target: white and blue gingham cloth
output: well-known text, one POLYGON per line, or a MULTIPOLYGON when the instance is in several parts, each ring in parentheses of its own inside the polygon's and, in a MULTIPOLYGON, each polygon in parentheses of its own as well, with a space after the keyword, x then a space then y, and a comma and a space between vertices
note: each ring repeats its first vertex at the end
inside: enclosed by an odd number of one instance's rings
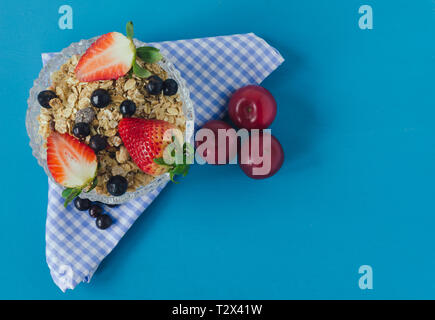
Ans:
MULTIPOLYGON (((150 44, 160 49, 163 55, 173 62, 189 86, 191 97, 195 110, 196 124, 198 128, 208 120, 220 118, 225 114, 227 101, 232 92, 246 84, 259 84, 284 61, 279 52, 253 33, 157 43, 150 44)), ((80 282, 89 282, 101 262, 113 249, 135 221, 162 190, 156 190, 142 197, 108 210, 115 223, 108 229, 102 231, 96 228, 94 219, 87 214, 79 213, 71 203, 66 209, 62 206, 64 201, 61 195, 62 189, 49 181, 48 205, 46 225, 46 259, 53 279, 62 291, 73 288, 80 282)), ((47 62, 55 53, 42 55, 43 63, 47 62)))

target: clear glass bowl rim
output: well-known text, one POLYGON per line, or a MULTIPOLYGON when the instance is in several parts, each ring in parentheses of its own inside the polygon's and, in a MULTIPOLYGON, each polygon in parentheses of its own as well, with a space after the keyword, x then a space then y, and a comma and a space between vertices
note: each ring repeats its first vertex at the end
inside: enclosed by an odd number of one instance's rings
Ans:
MULTIPOLYGON (((43 145, 45 140, 38 134, 39 124, 37 118, 41 108, 37 100, 38 93, 50 86, 51 81, 50 77, 51 73, 59 69, 61 65, 67 61, 73 54, 82 54, 99 37, 95 37, 90 39, 72 43, 50 59, 43 67, 29 92, 28 107, 26 114, 26 127, 29 138, 33 156, 37 159, 38 163, 44 170, 51 181, 60 186, 52 177, 47 165, 46 158, 46 151, 43 145)), ((186 119, 186 125, 185 138, 189 143, 193 144, 194 122, 195 116, 192 102, 190 98, 190 92, 184 79, 171 61, 165 56, 158 64, 167 72, 169 77, 175 79, 179 86, 179 91, 180 97, 183 103, 183 109, 186 119)), ((93 201, 98 201, 109 204, 120 204, 140 197, 166 185, 169 180, 169 174, 163 174, 155 179, 147 185, 139 188, 132 192, 127 192, 121 196, 112 196, 100 195, 94 190, 88 193, 82 193, 80 197, 87 198, 93 201)), ((148 45, 134 38, 134 44, 138 47, 148 45)))

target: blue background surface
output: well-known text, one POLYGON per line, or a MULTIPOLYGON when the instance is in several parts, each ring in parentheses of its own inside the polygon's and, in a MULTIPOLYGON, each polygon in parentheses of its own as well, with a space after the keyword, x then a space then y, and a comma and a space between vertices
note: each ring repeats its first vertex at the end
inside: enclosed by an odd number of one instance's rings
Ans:
POLYGON ((435 53, 435 2, 431 0, 407 1, 320 0, 292 1, 217 0, 199 1, 95 1, 0 1, 0 54, 2 153, 0 160, 2 172, 0 211, 0 298, 55 299, 243 299, 342 298, 435 298, 435 138, 435 93, 434 89, 435 53), (278 115, 271 128, 286 151, 286 160, 280 172, 269 180, 257 181, 248 179, 237 166, 195 166, 181 184, 168 186, 136 223, 116 248, 103 262, 92 281, 64 294, 53 284, 45 260, 45 219, 47 200, 47 178, 31 154, 24 124, 28 91, 41 68, 41 52, 58 51, 76 41, 114 30, 123 31, 127 20, 134 20, 136 37, 144 41, 155 41, 254 32, 279 50, 287 61, 262 84, 274 94, 278 103, 278 115), (364 264, 372 265, 375 289, 362 291, 358 286, 358 267, 364 264), (64 4, 70 4, 74 11, 74 30, 60 30, 58 8, 64 4), (358 9, 363 3, 373 6, 374 30, 360 30, 358 9))

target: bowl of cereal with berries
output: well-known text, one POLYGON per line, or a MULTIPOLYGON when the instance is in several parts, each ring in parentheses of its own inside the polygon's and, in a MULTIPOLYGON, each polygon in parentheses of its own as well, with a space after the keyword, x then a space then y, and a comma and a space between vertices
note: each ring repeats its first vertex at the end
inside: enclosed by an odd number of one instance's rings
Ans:
POLYGON ((33 154, 52 181, 64 188, 63 195, 66 205, 79 195, 84 198, 109 204, 120 204, 146 194, 164 185, 177 174, 186 175, 188 170, 187 163, 166 163, 163 158, 165 148, 176 140, 186 145, 192 144, 194 128, 194 112, 187 85, 174 65, 155 48, 133 38, 133 26, 130 21, 127 25, 127 36, 114 32, 72 44, 50 59, 43 68, 30 91, 26 121, 26 126, 33 154))

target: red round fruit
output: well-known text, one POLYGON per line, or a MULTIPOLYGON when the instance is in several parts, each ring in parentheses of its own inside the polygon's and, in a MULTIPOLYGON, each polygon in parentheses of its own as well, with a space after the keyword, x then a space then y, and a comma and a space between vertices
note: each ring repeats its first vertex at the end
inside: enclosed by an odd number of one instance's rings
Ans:
POLYGON ((208 164, 227 164, 236 156, 237 152, 237 136, 235 131, 230 125, 223 121, 219 120, 211 120, 206 123, 196 134, 196 138, 201 140, 195 141, 195 146, 200 155, 208 164), (208 129, 212 131, 213 135, 214 141, 212 139, 213 147, 207 140, 207 136, 202 136, 210 132, 205 131, 201 132, 202 129, 208 129), (224 163, 218 163, 219 152, 220 149, 225 151, 225 159, 224 163), (219 143, 219 131, 223 130, 226 135, 227 133, 226 139, 221 139, 222 143, 219 143), (197 149, 204 143, 208 143, 210 146, 209 148, 207 145, 203 146, 204 150, 197 149), (229 132, 230 129, 233 132, 229 132))
POLYGON ((284 152, 282 147, 278 140, 272 135, 268 133, 252 134, 243 144, 240 151, 239 164, 241 168, 248 177, 255 179, 263 179, 274 175, 281 167, 284 161, 284 152))
POLYGON ((228 109, 230 118, 237 127, 249 129, 265 129, 269 127, 275 118, 277 111, 277 104, 271 93, 266 89, 257 85, 248 85, 237 90, 230 99, 228 109))

